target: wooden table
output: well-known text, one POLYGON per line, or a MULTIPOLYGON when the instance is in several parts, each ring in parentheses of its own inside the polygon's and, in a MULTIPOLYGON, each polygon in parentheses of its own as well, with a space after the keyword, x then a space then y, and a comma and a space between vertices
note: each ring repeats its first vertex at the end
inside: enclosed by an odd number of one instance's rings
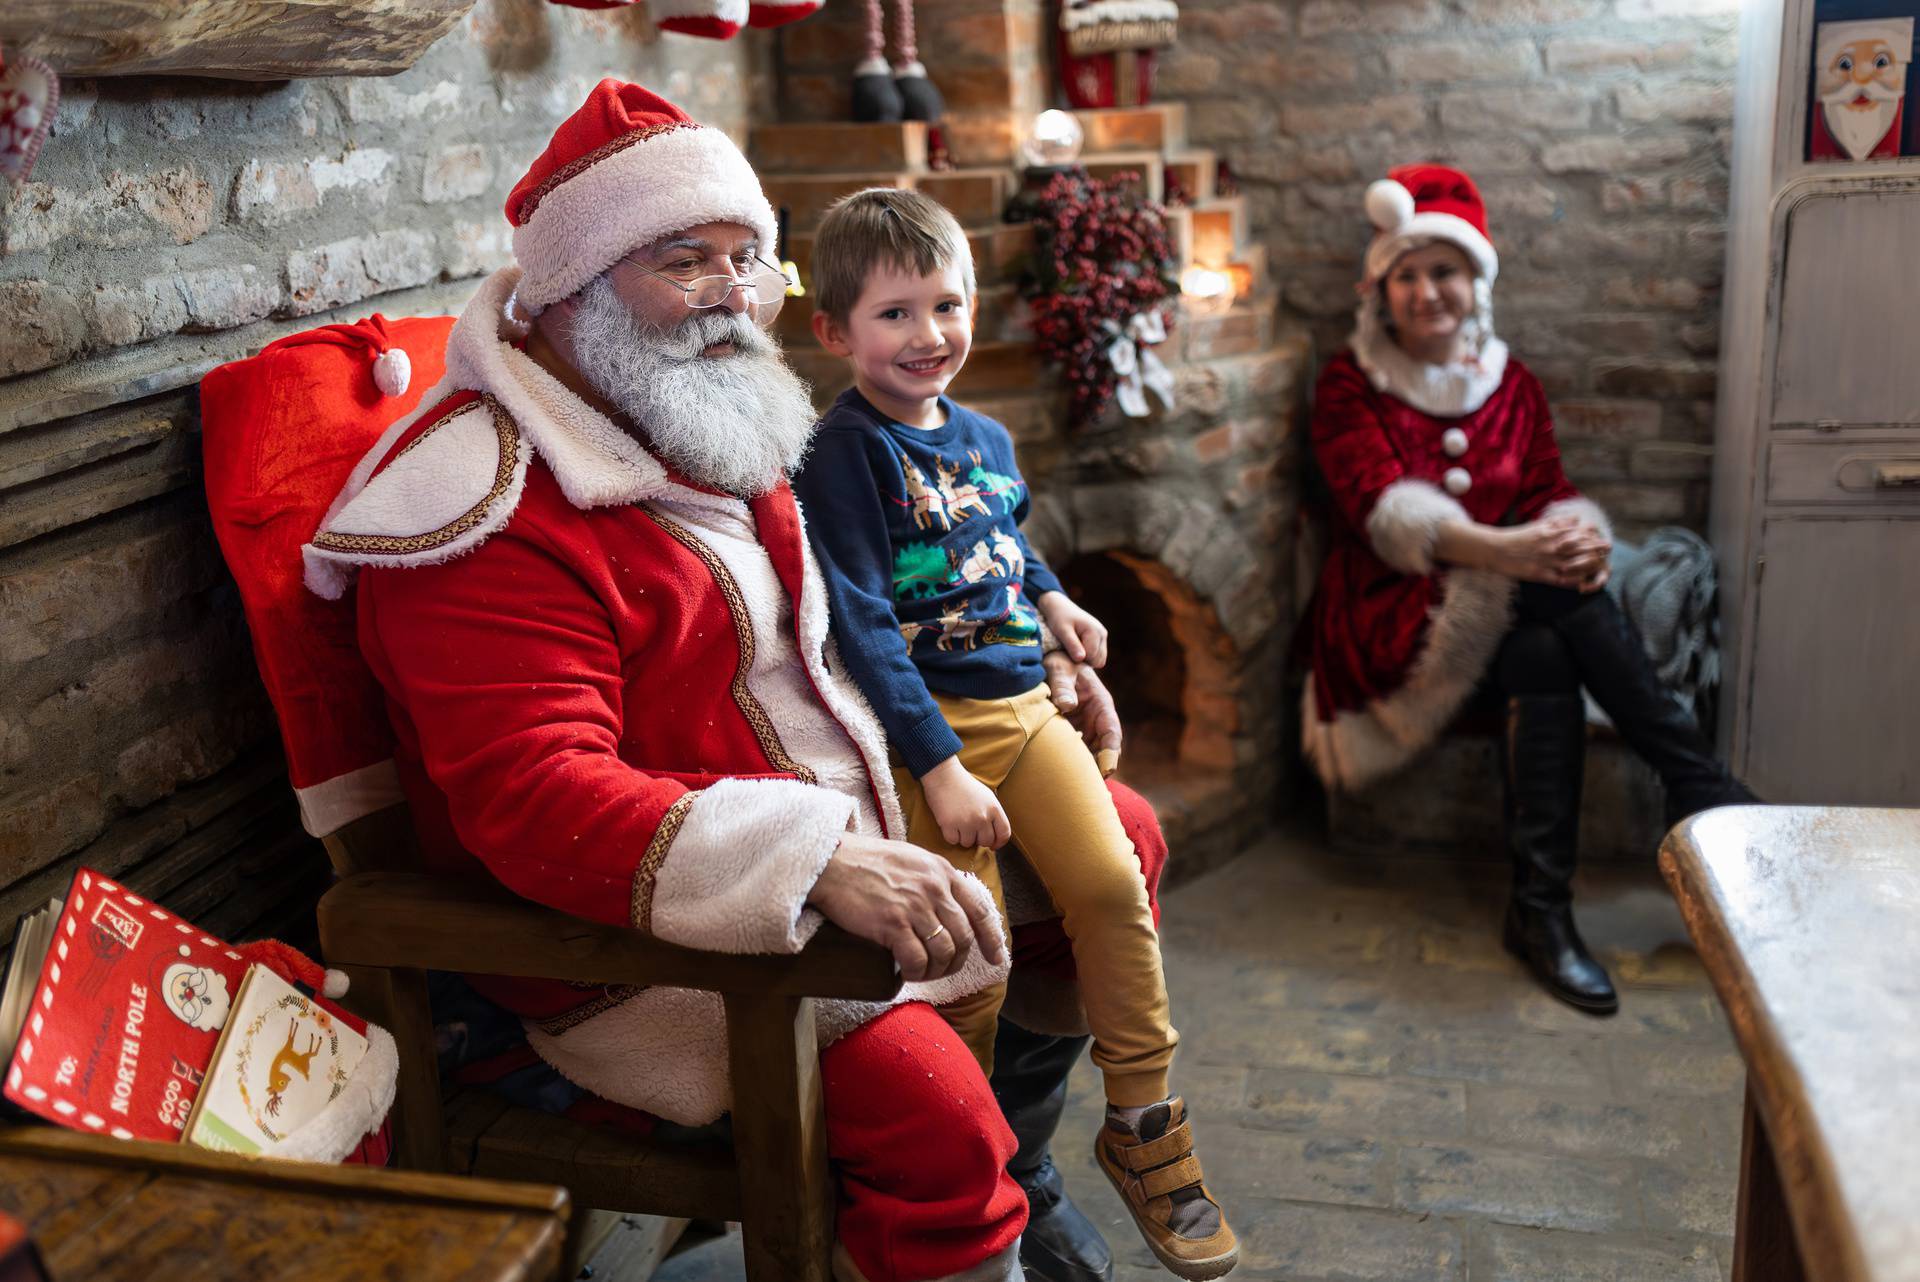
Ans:
POLYGON ((547 1282, 559 1275, 570 1204, 563 1188, 352 1167, 305 1164, 216 1153, 190 1146, 121 1141, 51 1127, 0 1128, 0 1208, 27 1224, 53 1278, 153 1282, 189 1278, 211 1282, 359 1282, 363 1279, 486 1282, 547 1282))
POLYGON ((1747 1105, 1733 1275, 1736 1282, 1920 1282, 1920 810, 1741 807, 1708 812, 1679 825, 1663 844, 1659 861, 1729 1018, 1748 1068, 1747 1105))

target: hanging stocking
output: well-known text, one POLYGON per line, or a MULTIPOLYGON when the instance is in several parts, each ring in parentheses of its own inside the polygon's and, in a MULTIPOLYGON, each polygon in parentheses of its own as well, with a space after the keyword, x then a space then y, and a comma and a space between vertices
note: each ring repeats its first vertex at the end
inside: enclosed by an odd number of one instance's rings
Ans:
POLYGON ((748 24, 756 28, 769 28, 781 26, 811 15, 821 9, 821 0, 751 0, 748 18, 748 24))
POLYGON ((900 92, 884 54, 885 45, 884 22, 880 0, 865 0, 867 12, 867 38, 865 58, 855 69, 852 87, 851 117, 856 123, 891 123, 903 119, 904 107, 900 92))
POLYGON ((687 35, 723 40, 733 37, 747 23, 749 10, 748 0, 648 0, 649 14, 660 29, 687 35))
POLYGON ((942 117, 944 106, 938 90, 927 76, 925 66, 918 60, 913 5, 913 0, 894 0, 896 21, 895 40, 896 59, 892 69, 901 99, 905 118, 933 123, 942 117))
POLYGON ((15 183, 25 183, 50 128, 59 100, 59 83, 53 70, 39 59, 16 54, 9 60, 0 52, 0 175, 15 183))

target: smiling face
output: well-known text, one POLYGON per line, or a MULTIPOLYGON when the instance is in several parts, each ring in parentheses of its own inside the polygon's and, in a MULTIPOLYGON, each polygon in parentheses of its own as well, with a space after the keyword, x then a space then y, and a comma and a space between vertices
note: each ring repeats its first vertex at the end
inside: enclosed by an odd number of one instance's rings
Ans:
POLYGON ((1428 359, 1435 349, 1459 340, 1465 323, 1475 309, 1473 268, 1465 252, 1443 241, 1406 252, 1394 263, 1383 283, 1388 313, 1400 346, 1422 359, 1428 359))
POLYGON ((1818 53, 1818 95, 1826 128, 1852 158, 1861 160, 1874 152, 1893 127, 1905 92, 1908 64, 1912 48, 1912 19, 1821 24, 1818 53))
POLYGON ((932 427, 939 424, 938 400, 964 363, 971 346, 972 307, 965 263, 952 260, 941 269, 924 275, 886 262, 875 266, 844 321, 818 311, 813 319, 816 336, 829 351, 851 361, 857 388, 881 411, 908 425, 932 427))

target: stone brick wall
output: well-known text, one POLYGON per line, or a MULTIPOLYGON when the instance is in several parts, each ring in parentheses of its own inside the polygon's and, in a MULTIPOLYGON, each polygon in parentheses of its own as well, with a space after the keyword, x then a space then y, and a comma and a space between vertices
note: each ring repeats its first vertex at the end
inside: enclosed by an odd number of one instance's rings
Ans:
POLYGON ((1157 95, 1188 102, 1192 140, 1226 155, 1254 201, 1256 232, 1266 241, 1287 312, 1311 324, 1322 359, 1340 347, 1350 330, 1357 265, 1368 234, 1360 203, 1365 186, 1393 164, 1431 159, 1463 166, 1484 188, 1503 269, 1495 292, 1496 326, 1555 399, 1563 451, 1572 477, 1610 510, 1627 537, 1667 522, 1705 528, 1726 199, 1736 0, 1182 0, 1182 42, 1163 59, 1157 95))
POLYGON ((486 0, 405 75, 253 84, 172 77, 71 81, 32 180, 0 205, 0 564, 0 946, 22 908, 60 890, 79 861, 119 874, 222 930, 274 929, 325 874, 317 846, 299 839, 232 584, 210 536, 199 479, 195 384, 202 372, 289 332, 371 313, 430 314, 458 307, 478 276, 507 260, 503 197, 558 123, 606 73, 642 81, 740 138, 770 90, 770 38, 753 33, 727 44, 659 36, 638 10, 590 13, 532 0, 486 0))

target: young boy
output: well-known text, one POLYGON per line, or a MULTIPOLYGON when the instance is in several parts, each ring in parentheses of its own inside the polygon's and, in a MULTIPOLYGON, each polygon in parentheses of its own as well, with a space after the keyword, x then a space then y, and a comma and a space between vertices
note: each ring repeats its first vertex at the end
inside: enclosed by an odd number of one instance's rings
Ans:
MULTIPOLYGON (((981 877, 1000 896, 993 849, 1015 837, 1063 913, 1109 1104, 1095 1152, 1158 1258, 1179 1277, 1213 1279, 1233 1268, 1236 1239, 1202 1181, 1183 1102, 1169 1093, 1168 1074, 1175 1044, 1157 939, 1139 869, 1092 754, 1051 702, 1041 663, 1043 623, 1072 655, 1100 667, 1108 644, 1105 627, 1073 603, 1019 531, 1029 500, 1005 427, 942 395, 970 353, 975 287, 969 244, 950 212, 914 191, 878 187, 845 198, 830 211, 815 236, 812 260, 815 335, 827 350, 849 361, 855 381, 822 418, 807 464, 793 482, 824 577, 840 656, 880 717, 902 766, 895 772, 913 840, 981 877)), ((942 1011, 989 1072, 1001 989, 942 1011)))

